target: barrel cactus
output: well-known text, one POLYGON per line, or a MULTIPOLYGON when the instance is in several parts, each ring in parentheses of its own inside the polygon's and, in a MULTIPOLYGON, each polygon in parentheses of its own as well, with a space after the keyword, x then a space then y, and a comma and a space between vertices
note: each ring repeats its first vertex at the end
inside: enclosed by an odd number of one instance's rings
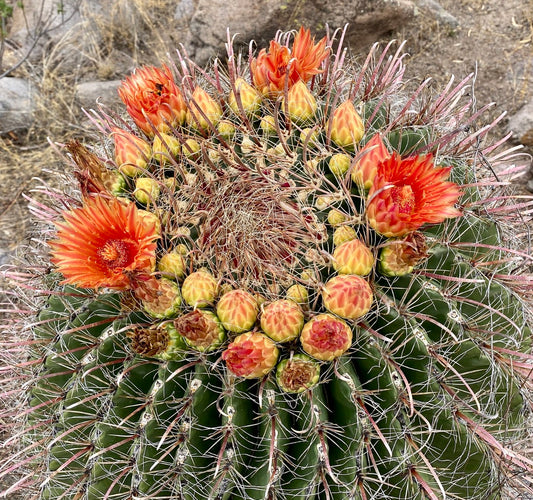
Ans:
POLYGON ((481 113, 469 92, 471 76, 436 95, 427 90, 427 81, 410 94, 403 85, 403 48, 374 47, 361 65, 349 60, 342 46, 343 30, 328 34, 317 42, 303 27, 296 33, 281 33, 259 53, 236 54, 228 34, 227 59, 201 68, 181 53, 168 66, 139 68, 118 89, 126 110, 116 112, 103 107, 89 113, 102 139, 91 147, 70 141, 61 152, 72 167, 72 180, 56 190, 44 189, 50 203, 32 202, 42 235, 31 254, 47 253, 26 272, 9 272, 21 291, 31 289, 33 315, 2 355, 22 382, 6 415, 23 422, 6 444, 14 446, 13 456, 0 466, 2 476, 18 473, 20 477, 4 494, 20 491, 41 500, 162 499, 498 499, 511 480, 524 481, 533 461, 513 449, 531 419, 531 309, 526 300, 530 257, 520 241, 528 202, 514 200, 508 185, 520 169, 516 152, 486 139, 496 123, 477 129, 481 113))

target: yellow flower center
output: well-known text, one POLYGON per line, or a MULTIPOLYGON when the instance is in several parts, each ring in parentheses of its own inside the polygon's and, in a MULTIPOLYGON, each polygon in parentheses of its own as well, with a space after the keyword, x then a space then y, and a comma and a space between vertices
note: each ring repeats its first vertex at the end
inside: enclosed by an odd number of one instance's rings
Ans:
POLYGON ((397 208, 400 213, 410 213, 414 210, 416 201, 414 193, 411 186, 407 185, 392 187, 391 193, 392 201, 396 204, 397 208))

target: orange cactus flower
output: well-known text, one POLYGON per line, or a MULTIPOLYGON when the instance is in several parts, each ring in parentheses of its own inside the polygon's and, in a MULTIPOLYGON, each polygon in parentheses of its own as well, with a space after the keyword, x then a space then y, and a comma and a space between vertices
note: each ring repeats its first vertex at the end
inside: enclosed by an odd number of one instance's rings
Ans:
POLYGON ((419 228, 426 223, 438 223, 443 221, 447 218, 460 216, 461 212, 454 207, 461 194, 459 187, 454 183, 446 180, 452 167, 440 168, 435 166, 431 155, 402 158, 395 152, 389 159, 381 162, 379 170, 369 191, 366 215, 370 226, 379 233, 387 237, 396 237, 403 236, 419 228))
POLYGON ((141 216, 134 203, 126 205, 114 198, 109 199, 99 196, 85 199, 83 207, 64 213, 64 222, 57 223, 57 240, 49 242, 52 252, 51 261, 65 278, 63 282, 83 287, 97 289, 101 287, 123 290, 132 288, 135 276, 146 275, 151 272, 154 264, 157 234, 155 224, 149 222, 141 216))
POLYGON ((268 53, 265 48, 260 51, 258 57, 252 60, 251 67, 254 85, 264 94, 271 94, 276 95, 283 91, 285 84, 290 88, 301 79, 305 82, 309 81, 313 75, 321 73, 320 65, 329 56, 329 50, 326 46, 327 41, 326 36, 316 44, 309 31, 301 27, 293 42, 292 51, 286 46, 280 45, 277 41, 271 40, 268 53))
POLYGON ((150 137, 154 135, 154 128, 162 132, 167 132, 172 128, 184 122, 186 113, 186 105, 181 92, 175 83, 170 70, 165 64, 162 68, 147 66, 137 70, 124 81, 118 89, 119 96, 125 104, 128 112, 140 129, 150 137))

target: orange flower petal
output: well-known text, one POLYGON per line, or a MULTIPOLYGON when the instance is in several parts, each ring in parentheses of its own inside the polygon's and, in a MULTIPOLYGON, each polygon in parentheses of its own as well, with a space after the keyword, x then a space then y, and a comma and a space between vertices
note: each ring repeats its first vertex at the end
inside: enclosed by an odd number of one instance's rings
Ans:
POLYGON ((98 196, 86 199, 83 206, 64 214, 64 221, 57 224, 57 239, 49 243, 52 250, 51 261, 65 278, 63 282, 94 289, 105 287, 117 289, 127 289, 132 287, 131 273, 150 273, 154 265, 157 233, 155 225, 140 216, 134 204, 125 205, 116 199, 109 199, 98 196))

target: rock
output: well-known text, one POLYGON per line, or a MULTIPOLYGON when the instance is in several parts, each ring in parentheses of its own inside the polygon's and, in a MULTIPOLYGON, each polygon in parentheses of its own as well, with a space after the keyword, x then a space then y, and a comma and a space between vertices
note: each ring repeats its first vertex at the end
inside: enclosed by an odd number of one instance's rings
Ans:
POLYGON ((508 129, 513 133, 513 137, 522 144, 528 146, 533 146, 533 98, 528 103, 523 106, 518 112, 509 119, 508 129))
MULTIPOLYGON (((332 30, 349 24, 345 41, 354 48, 366 46, 376 41, 387 32, 398 30, 412 19, 415 6, 411 0, 378 0, 371 2, 364 0, 346 0, 342 2, 331 2, 327 0, 311 0, 304 2, 292 2, 288 0, 257 0, 251 9, 248 0, 237 0, 230 2, 226 0, 199 0, 190 21, 190 31, 184 43, 195 62, 201 65, 214 56, 223 56, 227 27, 232 35, 238 33, 237 42, 255 39, 257 47, 267 47, 277 30, 285 31, 305 26, 318 36, 326 31, 326 23, 332 30)), ((182 1, 183 11, 190 13, 190 2, 182 1), (189 4, 189 10, 185 9, 189 4)))
POLYGON ((76 98, 79 105, 86 109, 94 108, 97 106, 97 102, 107 106, 112 107, 121 103, 117 90, 121 83, 121 80, 113 80, 109 81, 91 81, 78 84, 76 88, 76 98))
POLYGON ((11 131, 28 128, 32 124, 35 97, 36 93, 30 82, 22 78, 6 77, 0 79, 0 134, 4 134, 11 131))
POLYGON ((453 29, 456 29, 459 25, 459 21, 439 4, 436 0, 416 0, 417 7, 428 12, 440 23, 448 26, 453 29))

